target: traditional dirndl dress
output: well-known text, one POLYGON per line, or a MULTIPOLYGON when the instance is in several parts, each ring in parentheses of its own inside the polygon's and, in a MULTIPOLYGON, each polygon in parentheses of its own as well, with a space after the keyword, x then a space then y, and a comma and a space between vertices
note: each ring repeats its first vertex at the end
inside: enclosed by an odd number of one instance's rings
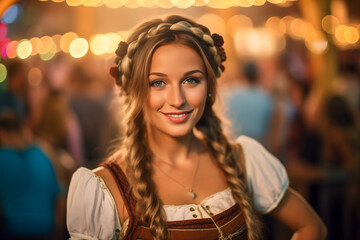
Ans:
MULTIPOLYGON (((247 239, 247 230, 243 214, 239 205, 235 204, 234 206, 218 214, 211 216, 213 214, 209 213, 209 218, 195 219, 168 222, 169 239, 174 240, 192 239, 195 240, 228 239, 239 240, 243 240, 247 239)), ((130 189, 129 184, 125 175, 119 166, 112 163, 106 162, 101 165, 108 168, 116 181, 117 185, 124 200, 124 203, 129 214, 129 224, 123 239, 136 239, 143 240, 153 239, 149 226, 140 219, 135 210, 135 200, 130 193, 130 189)))

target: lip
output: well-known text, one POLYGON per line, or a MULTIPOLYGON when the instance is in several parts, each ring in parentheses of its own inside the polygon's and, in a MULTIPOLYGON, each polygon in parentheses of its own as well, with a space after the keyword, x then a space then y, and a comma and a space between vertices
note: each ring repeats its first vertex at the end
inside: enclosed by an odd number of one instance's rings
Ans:
POLYGON ((169 120, 175 123, 181 123, 186 121, 189 117, 193 110, 189 111, 175 112, 166 113, 163 113, 169 120))

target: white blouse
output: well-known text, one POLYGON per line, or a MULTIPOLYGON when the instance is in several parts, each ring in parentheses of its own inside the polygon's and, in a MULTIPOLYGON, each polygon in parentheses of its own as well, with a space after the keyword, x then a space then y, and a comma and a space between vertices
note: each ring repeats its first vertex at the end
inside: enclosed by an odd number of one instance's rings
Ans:
MULTIPOLYGON (((72 177, 69 189, 67 201, 67 226, 71 239, 121 239, 127 228, 128 220, 121 226, 119 219, 115 202, 110 192, 102 178, 96 175, 90 170, 82 167, 75 172, 72 177)), ((243 146, 246 164, 247 181, 250 192, 252 193, 256 210, 263 214, 266 214, 276 208, 285 193, 288 186, 289 182, 284 166, 258 142, 246 136, 241 136, 236 140, 243 146)), ((167 205, 163 206, 166 214, 167 220, 172 221, 205 218, 209 218, 208 211, 215 215, 228 209, 235 204, 230 188, 228 188, 204 199, 199 205, 195 204, 179 205, 167 205)))

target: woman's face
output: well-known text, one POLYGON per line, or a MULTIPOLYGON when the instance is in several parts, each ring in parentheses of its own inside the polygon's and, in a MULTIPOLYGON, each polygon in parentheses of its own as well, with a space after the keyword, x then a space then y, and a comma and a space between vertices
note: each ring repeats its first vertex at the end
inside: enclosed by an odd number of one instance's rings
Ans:
POLYGON ((189 47, 181 44, 173 43, 159 47, 154 52, 151 63, 150 72, 148 77, 149 85, 149 92, 146 105, 144 110, 146 118, 147 125, 152 134, 163 134, 174 137, 180 137, 185 136, 190 133, 203 114, 207 96, 207 80, 205 72, 205 67, 202 59, 196 51, 189 47))

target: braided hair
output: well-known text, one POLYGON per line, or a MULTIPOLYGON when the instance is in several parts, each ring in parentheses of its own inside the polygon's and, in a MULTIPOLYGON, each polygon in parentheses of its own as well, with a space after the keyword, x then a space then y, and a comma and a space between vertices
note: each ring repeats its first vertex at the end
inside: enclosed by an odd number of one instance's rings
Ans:
POLYGON ((116 79, 116 83, 120 86, 120 95, 122 100, 124 117, 123 122, 124 135, 119 149, 112 157, 113 161, 122 161, 126 167, 126 171, 131 183, 131 192, 136 200, 136 211, 143 221, 149 224, 152 235, 159 240, 168 239, 168 233, 166 223, 166 216, 161 202, 156 193, 155 186, 151 178, 152 174, 151 154, 148 146, 146 128, 143 109, 149 89, 148 80, 152 56, 156 49, 161 46, 172 43, 179 43, 190 47, 196 51, 203 59, 206 71, 209 95, 207 99, 204 113, 195 128, 203 137, 216 159, 219 167, 224 173, 236 201, 242 207, 248 229, 249 239, 259 239, 260 228, 247 190, 243 165, 239 164, 238 146, 231 143, 222 131, 220 119, 216 115, 212 107, 215 101, 216 91, 216 80, 224 69, 223 63, 226 59, 225 51, 222 47, 223 43, 222 37, 216 34, 211 35, 208 28, 184 17, 173 15, 163 20, 155 19, 144 23, 135 28, 126 42, 120 42, 116 54, 115 66, 110 69, 110 73, 116 79))

